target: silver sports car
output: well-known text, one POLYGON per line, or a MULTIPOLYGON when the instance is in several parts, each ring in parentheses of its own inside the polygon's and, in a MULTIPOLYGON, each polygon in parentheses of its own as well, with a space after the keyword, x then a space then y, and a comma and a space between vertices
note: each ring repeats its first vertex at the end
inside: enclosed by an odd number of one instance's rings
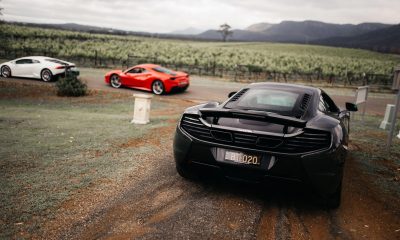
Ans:
POLYGON ((2 77, 20 77, 35 78, 40 79, 46 82, 53 80, 58 76, 63 75, 69 72, 76 75, 79 75, 79 70, 74 66, 76 64, 65 61, 53 58, 41 56, 31 56, 29 57, 24 57, 0 64, 0 72, 2 77))

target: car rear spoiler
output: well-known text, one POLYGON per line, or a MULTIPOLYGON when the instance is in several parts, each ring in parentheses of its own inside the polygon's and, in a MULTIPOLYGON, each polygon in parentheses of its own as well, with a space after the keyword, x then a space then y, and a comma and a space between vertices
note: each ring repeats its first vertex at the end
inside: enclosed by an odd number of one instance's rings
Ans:
POLYGON ((203 119, 207 117, 216 117, 235 118, 239 118, 251 120, 255 120, 268 122, 281 125, 302 128, 306 127, 307 121, 301 119, 280 115, 274 113, 250 110, 225 109, 205 108, 199 109, 199 110, 203 119))

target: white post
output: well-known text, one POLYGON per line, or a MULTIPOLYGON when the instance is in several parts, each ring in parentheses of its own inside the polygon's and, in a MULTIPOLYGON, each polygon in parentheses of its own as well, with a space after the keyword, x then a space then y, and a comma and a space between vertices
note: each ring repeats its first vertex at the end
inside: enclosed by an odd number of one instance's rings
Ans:
POLYGON ((385 113, 384 118, 380 125, 380 128, 385 130, 389 127, 391 126, 391 122, 394 114, 395 106, 396 105, 391 104, 387 104, 385 113))
POLYGON ((398 67, 395 69, 394 76, 392 89, 395 90, 397 90, 397 94, 395 104, 395 108, 394 113, 391 120, 391 124, 388 137, 387 144, 387 149, 389 152, 392 143, 392 139, 394 134, 395 128, 396 126, 397 114, 400 108, 400 67, 398 67))
POLYGON ((399 138, 400 140, 400 130, 399 133, 397 136, 397 138, 399 138))
POLYGON ((399 110, 400 106, 400 90, 397 91, 396 104, 394 109, 394 113, 391 120, 387 144, 387 148, 389 151, 392 143, 392 140, 394 133, 396 125, 397 114, 399 110))
POLYGON ((134 112, 133 118, 131 122, 131 123, 136 124, 146 124, 150 122, 150 112, 152 95, 140 94, 134 94, 133 96, 135 97, 134 112))
POLYGON ((362 118, 362 122, 364 125, 364 121, 368 96, 369 88, 369 86, 364 86, 362 87, 358 87, 356 93, 356 100, 355 104, 358 106, 362 104, 363 105, 362 118))

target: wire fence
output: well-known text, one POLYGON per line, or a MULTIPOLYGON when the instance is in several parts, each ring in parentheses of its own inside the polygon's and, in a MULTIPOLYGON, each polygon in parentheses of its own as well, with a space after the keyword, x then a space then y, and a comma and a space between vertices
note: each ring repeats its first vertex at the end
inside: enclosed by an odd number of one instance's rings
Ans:
POLYGON ((96 50, 88 56, 68 56, 55 52, 44 50, 29 49, 25 48, 21 49, 10 49, 2 47, 0 50, 0 58, 5 59, 13 59, 28 56, 45 56, 63 59, 66 61, 73 62, 78 66, 82 67, 105 68, 120 68, 125 69, 138 64, 147 63, 159 64, 172 69, 186 72, 193 75, 206 76, 210 76, 228 79, 231 81, 250 82, 270 81, 281 82, 307 82, 315 84, 346 85, 355 86, 366 85, 375 86, 383 88, 389 88, 392 83, 393 75, 358 73, 346 72, 340 75, 328 74, 323 73, 322 70, 317 69, 313 72, 306 72, 294 71, 289 73, 270 70, 266 67, 264 68, 259 66, 249 65, 237 65, 231 69, 217 64, 216 61, 203 65, 186 64, 181 62, 163 61, 155 57, 127 55, 125 58, 115 58, 103 56, 96 50))

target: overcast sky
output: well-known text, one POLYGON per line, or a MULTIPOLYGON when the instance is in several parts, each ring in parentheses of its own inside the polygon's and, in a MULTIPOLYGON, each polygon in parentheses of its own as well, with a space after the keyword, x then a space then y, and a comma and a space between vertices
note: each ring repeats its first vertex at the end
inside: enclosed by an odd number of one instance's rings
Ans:
POLYGON ((190 27, 201 29, 217 28, 220 24, 226 22, 234 28, 244 28, 252 24, 262 22, 277 23, 283 20, 315 20, 336 23, 354 23, 369 22, 400 23, 400 0, 274 0, 178 0, 57 0, 1 0, 0 6, 4 8, 3 19, 11 21, 18 21, 44 23, 75 23, 105 27, 109 27, 126 30, 156 32, 169 32, 190 27))

